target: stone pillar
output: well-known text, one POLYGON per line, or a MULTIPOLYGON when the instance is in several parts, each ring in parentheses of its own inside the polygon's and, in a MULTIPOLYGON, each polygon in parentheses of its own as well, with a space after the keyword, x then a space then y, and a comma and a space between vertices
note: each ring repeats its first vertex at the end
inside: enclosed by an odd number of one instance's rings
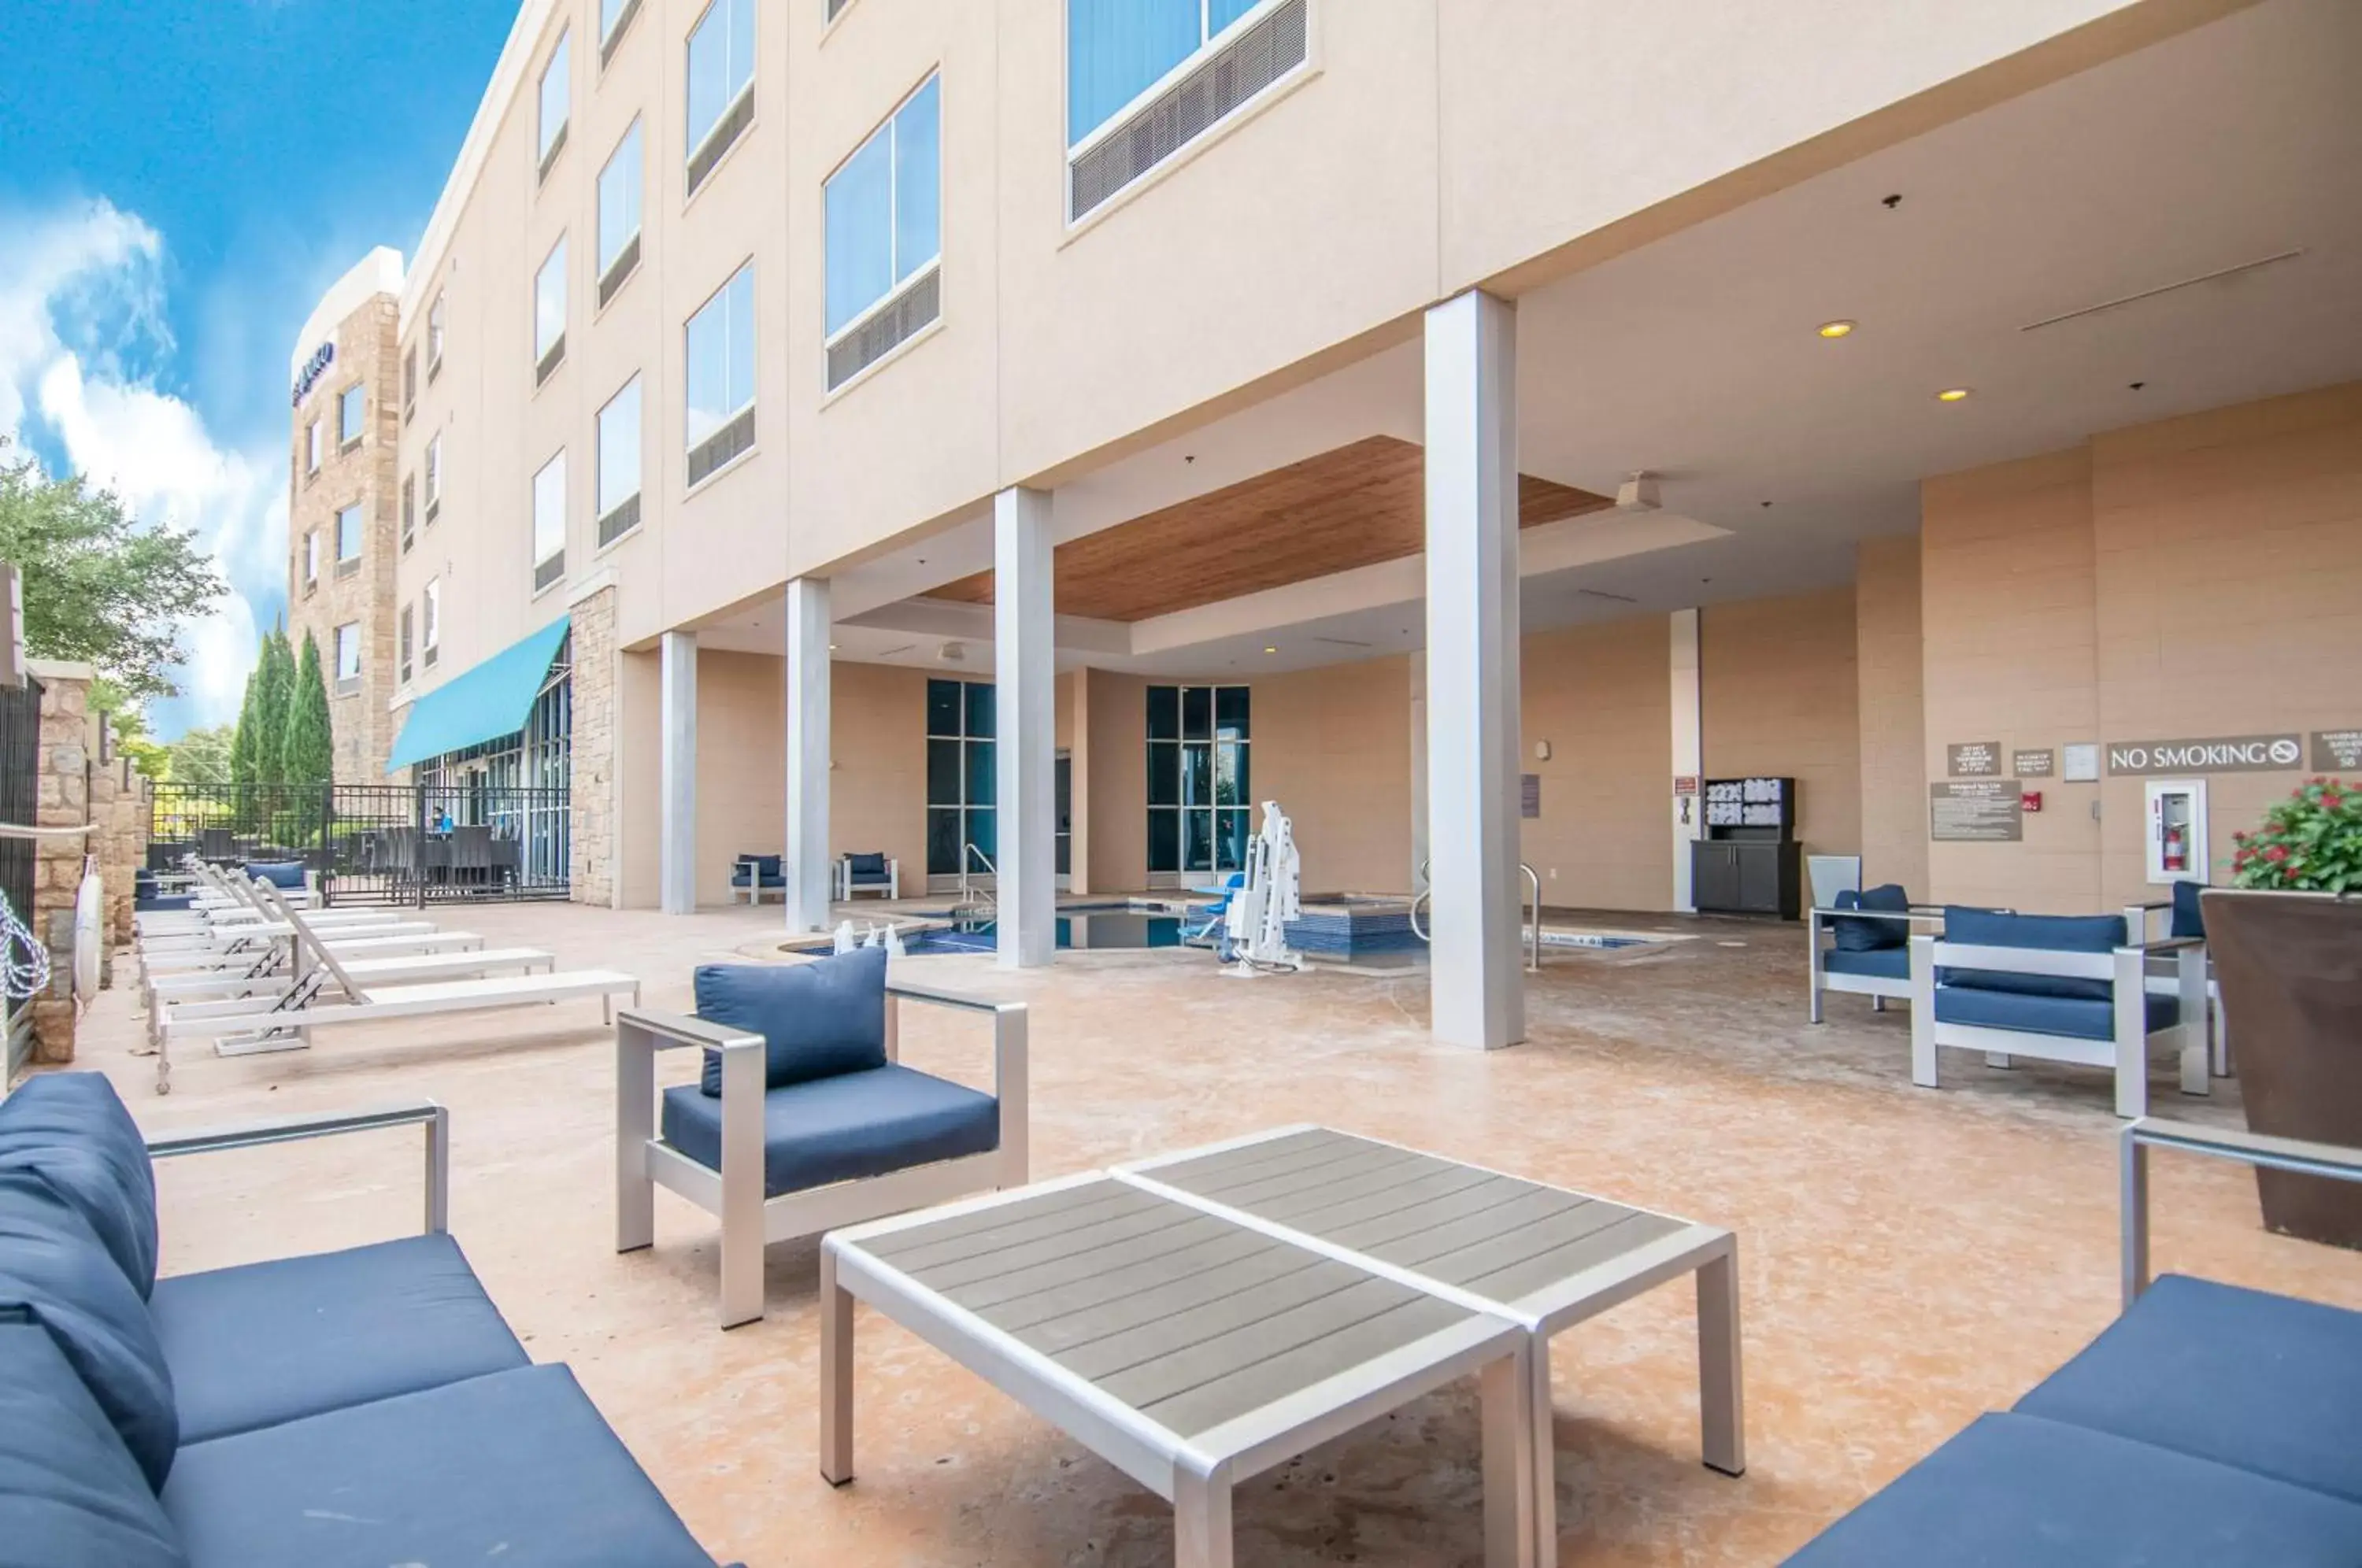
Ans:
POLYGON ((827 930, 831 923, 833 867, 831 860, 829 814, 832 679, 830 587, 826 579, 799 578, 786 585, 787 818, 785 837, 787 929, 798 933, 827 930))
POLYGON ((616 784, 617 649, 615 636, 616 591, 611 584, 585 597, 570 606, 572 651, 571 693, 569 897, 574 901, 602 907, 617 907, 617 885, 613 858, 615 845, 616 784))
POLYGON ((1054 834, 1055 696, 1051 497, 1047 491, 1019 487, 999 491, 995 505, 996 707, 998 961, 1003 968, 1037 967, 1052 963, 1055 945, 1054 834))
MULTIPOLYGON (((36 839, 32 910, 20 912, 35 938, 50 947, 54 966, 49 991, 31 1001, 36 1061, 60 1066, 74 1060, 76 1013, 72 977, 73 917, 90 836, 67 834, 36 839)), ((31 675, 42 684, 35 824, 47 829, 73 826, 92 822, 89 785, 94 732, 87 699, 94 670, 84 664, 28 660, 31 675)))
POLYGON ((697 902, 697 642, 694 633, 668 630, 660 637, 661 773, 660 904, 665 913, 694 914, 697 902))
POLYGON ((1525 1038, 1524 975, 1520 950, 1518 769, 1520 746, 1519 584, 1514 306, 1473 290, 1429 309, 1425 327, 1428 814, 1432 899, 1431 1030, 1442 1042, 1493 1050, 1525 1038))

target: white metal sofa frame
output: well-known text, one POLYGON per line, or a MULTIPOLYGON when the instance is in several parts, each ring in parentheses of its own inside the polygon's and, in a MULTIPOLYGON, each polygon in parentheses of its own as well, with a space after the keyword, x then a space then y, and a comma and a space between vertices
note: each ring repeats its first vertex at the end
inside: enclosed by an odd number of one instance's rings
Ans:
POLYGON ((2257 1167, 2362 1183, 2362 1149, 2226 1128, 2210 1127, 2157 1118, 2142 1118, 2123 1128, 2121 1134, 2121 1295, 2123 1309, 2129 1309, 2150 1285, 2149 1151, 2154 1147, 2227 1159, 2257 1167))
POLYGON ((928 987, 889 981, 887 986, 886 1055, 899 1061, 899 1003, 905 1000, 989 1016, 993 1022, 998 1146, 982 1154, 936 1161, 874 1176, 765 1198, 766 1042, 762 1036, 688 1015, 624 1010, 617 1017, 616 1247, 621 1253, 654 1245, 654 1188, 661 1184, 721 1220, 719 1324, 726 1330, 764 1317, 764 1247, 948 1201, 983 1190, 1020 1187, 1028 1182, 1028 1014, 1024 1004, 973 998, 928 987), (656 1057, 660 1051, 697 1046, 720 1052, 722 1061, 722 1168, 717 1172, 663 1142, 657 1121, 656 1057))
POLYGON ((859 892, 877 893, 894 901, 900 899, 899 858, 889 857, 886 861, 887 882, 883 885, 866 883, 856 888, 853 880, 852 859, 851 856, 840 856, 833 865, 833 896, 840 901, 850 903, 859 892))
POLYGON ((2165 939, 2095 952, 1954 943, 1924 933, 1911 938, 1912 1077, 1917 1086, 1938 1088, 1937 1050, 1946 1046, 1983 1051, 1989 1066, 2007 1067, 2013 1055, 2114 1069, 2115 1114, 2132 1120, 2147 1115, 2149 1051, 2158 1045, 2169 1046, 2178 1054, 2181 1093, 2199 1096, 2210 1093, 2204 1028, 2206 1004, 2203 944, 2194 938, 2165 939), (1936 1016, 1937 971, 1939 966, 2110 981, 2113 988, 2114 1038, 2099 1040, 1939 1021, 1936 1016), (2174 956, 2180 1011, 2176 1024, 2152 1033, 2147 1030, 2147 965, 2150 955, 2174 956))
MULTIPOLYGON (((2208 1008, 2210 1067, 2213 1077, 2233 1077, 2227 1026, 2211 956, 2203 952, 2203 938, 2187 938, 2201 943, 2208 1008)), ((2128 932, 2147 934, 2156 927, 2158 915, 2170 916, 2174 906, 2169 899, 2126 906, 2124 911, 2128 932)), ((2151 994, 2178 994, 2180 983, 2179 973, 2171 976, 2150 973, 2146 983, 2151 994)))
POLYGON ((1872 1011, 1883 1012, 1887 1000, 1911 1000, 1912 989, 1908 976, 1902 979, 1832 971, 1826 966, 1827 949, 1823 936, 1834 937, 1835 921, 1862 919, 1905 922, 1913 933, 1928 922, 1940 923, 1943 911, 1938 906, 1913 905, 1905 911, 1812 908, 1808 912, 1809 1021, 1816 1024, 1824 1022, 1824 995, 1828 992, 1865 995, 1872 999, 1872 1011))
POLYGON ((781 885, 768 888, 763 884, 759 860, 763 857, 742 855, 733 862, 733 881, 729 890, 731 902, 734 904, 743 891, 751 906, 759 907, 766 894, 775 896, 784 904, 787 897, 785 857, 778 857, 782 866, 781 885), (742 888, 734 878, 743 870, 748 879, 742 888))

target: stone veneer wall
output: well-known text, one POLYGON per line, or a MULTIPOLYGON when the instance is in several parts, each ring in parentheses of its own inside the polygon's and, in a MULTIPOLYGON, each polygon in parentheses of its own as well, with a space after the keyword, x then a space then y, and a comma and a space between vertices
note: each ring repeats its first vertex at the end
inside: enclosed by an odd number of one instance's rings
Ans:
POLYGON ((611 584, 577 602, 571 608, 572 664, 570 893, 571 900, 607 908, 617 905, 613 867, 616 822, 614 756, 616 701, 615 590, 611 584))
POLYGON ((42 686, 36 824, 48 829, 96 823, 99 831, 87 836, 62 834, 36 840, 33 907, 26 921, 37 938, 51 947, 56 964, 50 990, 32 1002, 37 1060, 55 1066, 74 1060, 76 1011, 70 977, 72 918, 87 853, 98 855, 104 900, 102 985, 110 981, 112 949, 130 940, 134 871, 144 856, 147 823, 144 797, 126 758, 101 765, 96 760, 100 721, 87 707, 92 672, 88 666, 34 660, 31 671, 42 686))

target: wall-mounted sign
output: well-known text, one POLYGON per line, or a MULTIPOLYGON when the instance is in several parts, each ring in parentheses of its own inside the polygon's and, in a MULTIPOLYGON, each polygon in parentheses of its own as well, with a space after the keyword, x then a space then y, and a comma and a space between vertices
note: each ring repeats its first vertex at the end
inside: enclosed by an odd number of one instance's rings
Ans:
POLYGON ((1520 814, 1523 819, 1539 819, 1540 815, 1541 778, 1539 774, 1526 773, 1520 775, 1520 814))
POLYGON ((1694 796, 1700 792, 1700 781, 1698 776, 1689 775, 1687 776, 1675 776, 1673 782, 1673 793, 1677 796, 1694 796))
POLYGON ((2061 750, 2060 776, 2064 781, 2095 782, 2100 778, 2100 747, 2095 742, 2066 745, 2061 750))
POLYGON ((2011 770, 2014 776, 2023 778, 2053 776, 2056 770, 2056 755, 2051 749, 2015 749, 2011 754, 2011 770))
POLYGON ((2290 734, 2108 744, 2107 768, 2111 775, 2161 775, 2196 773, 2296 770, 2305 759, 2301 736, 2290 734))
POLYGON ((2023 800, 2014 784, 2000 780, 1931 784, 1931 839, 1937 842, 2020 842, 2023 837, 2023 800))
POLYGON ((2320 772, 2348 772, 2362 768, 2362 729, 2341 729, 2312 733, 2311 767, 2320 772))
POLYGON ((297 376, 293 387, 292 405, 300 405, 309 392, 334 362, 336 354, 336 344, 331 340, 321 345, 305 363, 297 376))
POLYGON ((1947 772, 1956 778, 1998 777, 2001 770, 2001 749, 1998 741, 1970 742, 1948 745, 1947 772))

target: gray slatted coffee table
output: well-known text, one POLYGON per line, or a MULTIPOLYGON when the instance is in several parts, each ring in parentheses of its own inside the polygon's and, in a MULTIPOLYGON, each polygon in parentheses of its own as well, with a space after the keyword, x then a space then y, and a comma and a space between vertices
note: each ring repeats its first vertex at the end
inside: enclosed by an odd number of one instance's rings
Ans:
POLYGON ((1685 1273, 1695 1273, 1704 1457, 1707 1466, 1735 1476, 1744 1471, 1741 1353, 1735 1237, 1730 1231, 1625 1206, 1386 1143, 1317 1127, 1296 1127, 1119 1167, 1114 1176, 1130 1185, 1284 1235, 1320 1253, 1464 1306, 1509 1318, 1531 1332, 1538 1561, 1556 1562, 1556 1529, 1549 1340, 1558 1332, 1685 1273))
POLYGON ((1233 1485, 1466 1373, 1480 1375, 1486 1565, 1532 1568, 1535 1541, 1531 1337, 1512 1321, 1170 1198, 1096 1175, 1044 1184, 828 1234, 822 1253, 822 1471, 833 1485, 853 1479, 853 1297, 868 1302, 1174 1504, 1178 1568, 1228 1568, 1232 1562, 1231 1496, 1233 1485))

